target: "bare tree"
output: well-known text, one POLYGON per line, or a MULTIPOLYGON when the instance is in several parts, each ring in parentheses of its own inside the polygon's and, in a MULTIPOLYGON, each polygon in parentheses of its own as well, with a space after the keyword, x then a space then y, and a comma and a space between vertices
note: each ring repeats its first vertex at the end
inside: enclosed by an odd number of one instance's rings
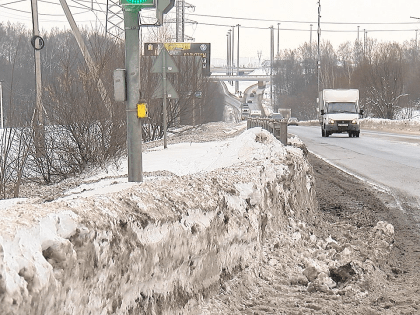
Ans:
POLYGON ((404 91, 404 77, 403 77, 405 65, 401 47, 395 43, 388 43, 384 44, 378 44, 372 54, 371 62, 367 63, 363 85, 365 86, 364 90, 365 104, 374 116, 383 118, 394 119, 400 107, 400 103, 403 97, 408 96, 404 91))

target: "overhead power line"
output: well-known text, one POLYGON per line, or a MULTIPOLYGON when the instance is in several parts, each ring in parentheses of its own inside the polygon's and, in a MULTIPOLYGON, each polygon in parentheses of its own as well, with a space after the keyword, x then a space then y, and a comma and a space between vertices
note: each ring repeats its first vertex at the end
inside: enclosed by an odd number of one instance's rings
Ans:
MULTIPOLYGON (((384 30, 379 29, 371 30, 369 29, 366 31, 371 32, 413 32, 417 30, 415 29, 382 29, 384 30)), ((230 28, 234 26, 232 25, 222 24, 212 23, 198 22, 195 24, 202 25, 211 26, 226 27, 230 28)), ((327 29, 323 29, 323 32, 334 32, 341 33, 339 32, 346 33, 353 33, 357 32, 357 29, 351 30, 339 30, 327 29)), ((279 28, 280 31, 291 31, 308 32, 308 29, 286 28, 279 28)), ((256 29, 267 30, 271 28, 269 27, 261 27, 247 26, 241 25, 241 28, 250 29, 256 29)))
MULTIPOLYGON (((190 13, 190 15, 196 16, 216 18, 226 19, 239 20, 259 21, 262 22, 294 23, 309 24, 313 24, 317 22, 311 21, 284 20, 264 19, 259 18, 237 17, 227 16, 211 15, 207 15, 194 13, 190 13)), ((348 25, 393 25, 418 24, 418 22, 322 22, 322 24, 327 24, 348 25)))

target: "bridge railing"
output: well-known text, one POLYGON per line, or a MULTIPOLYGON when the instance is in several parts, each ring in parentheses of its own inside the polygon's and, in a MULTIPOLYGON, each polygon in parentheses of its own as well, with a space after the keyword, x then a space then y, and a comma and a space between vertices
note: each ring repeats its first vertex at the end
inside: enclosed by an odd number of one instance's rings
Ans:
POLYGON ((274 135, 283 145, 287 145, 287 119, 277 120, 272 119, 268 118, 248 118, 247 121, 247 129, 253 128, 256 127, 260 127, 268 131, 274 135))

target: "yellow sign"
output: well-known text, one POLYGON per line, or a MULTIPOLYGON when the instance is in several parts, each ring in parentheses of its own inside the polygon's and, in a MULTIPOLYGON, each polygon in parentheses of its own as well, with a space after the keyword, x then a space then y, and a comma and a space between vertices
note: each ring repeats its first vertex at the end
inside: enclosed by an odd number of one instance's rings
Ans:
POLYGON ((148 117, 147 104, 145 103, 139 103, 141 104, 137 104, 137 117, 140 118, 146 118, 148 117))
POLYGON ((165 43, 164 45, 165 47, 168 51, 177 50, 189 50, 191 46, 191 43, 165 43))

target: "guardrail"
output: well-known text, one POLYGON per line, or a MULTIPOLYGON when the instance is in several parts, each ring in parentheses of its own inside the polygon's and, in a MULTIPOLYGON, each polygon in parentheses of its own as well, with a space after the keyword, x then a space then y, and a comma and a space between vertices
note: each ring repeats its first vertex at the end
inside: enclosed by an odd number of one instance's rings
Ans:
POLYGON ((287 119, 277 120, 266 118, 248 118, 247 121, 247 129, 253 128, 256 127, 260 127, 268 131, 274 135, 283 145, 287 145, 287 119))

